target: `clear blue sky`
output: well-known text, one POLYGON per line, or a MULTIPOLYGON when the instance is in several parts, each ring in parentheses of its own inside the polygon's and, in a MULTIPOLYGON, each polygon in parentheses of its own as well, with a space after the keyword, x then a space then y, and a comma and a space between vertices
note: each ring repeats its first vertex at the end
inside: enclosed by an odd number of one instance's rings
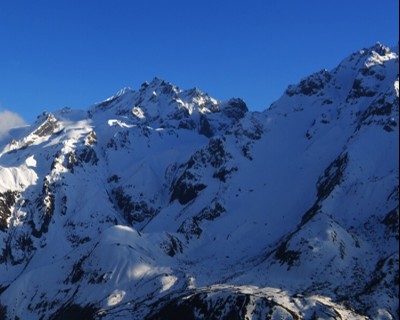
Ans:
POLYGON ((232 0, 228 1, 208 0, 198 1, 184 0, 67 0, 14 0, 0 2, 0 109, 7 109, 20 114, 30 123, 44 110, 50 111, 64 107, 85 108, 112 95, 122 87, 129 86, 135 89, 143 82, 158 76, 184 89, 196 86, 218 99, 224 100, 234 96, 243 98, 251 110, 263 110, 279 97, 290 83, 296 83, 302 78, 323 68, 331 69, 352 52, 378 42, 391 46, 398 44, 399 0, 334 0, 232 0))

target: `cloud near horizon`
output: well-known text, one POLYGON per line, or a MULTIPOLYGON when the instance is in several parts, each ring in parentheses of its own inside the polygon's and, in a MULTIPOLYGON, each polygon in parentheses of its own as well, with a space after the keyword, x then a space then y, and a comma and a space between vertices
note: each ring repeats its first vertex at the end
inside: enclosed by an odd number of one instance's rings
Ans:
POLYGON ((11 129, 18 127, 23 126, 27 124, 23 118, 17 114, 8 110, 5 110, 1 109, 0 112, 0 140, 1 140, 6 137, 7 137, 11 129))

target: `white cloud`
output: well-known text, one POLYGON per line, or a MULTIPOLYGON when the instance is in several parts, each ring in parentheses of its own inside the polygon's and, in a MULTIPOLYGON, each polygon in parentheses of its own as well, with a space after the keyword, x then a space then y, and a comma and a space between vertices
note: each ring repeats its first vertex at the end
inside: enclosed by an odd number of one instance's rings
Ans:
POLYGON ((0 110, 0 140, 6 137, 9 133, 10 129, 22 126, 27 124, 26 123, 22 117, 15 113, 7 110, 0 110))

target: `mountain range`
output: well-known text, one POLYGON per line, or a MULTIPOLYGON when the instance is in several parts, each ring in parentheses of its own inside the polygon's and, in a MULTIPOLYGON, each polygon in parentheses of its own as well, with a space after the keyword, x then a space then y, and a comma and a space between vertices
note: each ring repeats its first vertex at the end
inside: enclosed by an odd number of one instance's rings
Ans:
POLYGON ((33 125, 13 129, 0 144, 0 319, 399 319, 399 67, 398 50, 378 44, 349 55, 332 71, 322 70, 287 88, 282 97, 263 112, 251 111, 240 97, 221 102, 196 89, 184 90, 157 77, 136 90, 125 88, 113 96, 84 110, 63 109, 56 112, 40 114, 33 125))

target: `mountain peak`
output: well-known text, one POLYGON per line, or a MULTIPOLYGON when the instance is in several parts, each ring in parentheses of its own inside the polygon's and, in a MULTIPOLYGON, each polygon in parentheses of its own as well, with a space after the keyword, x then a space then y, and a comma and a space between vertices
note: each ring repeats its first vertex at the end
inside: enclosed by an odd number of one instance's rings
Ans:
POLYGON ((379 42, 378 42, 372 46, 368 49, 368 51, 373 52, 375 52, 382 56, 383 56, 391 52, 391 49, 388 47, 379 42))
POLYGON ((114 95, 114 97, 118 97, 124 95, 128 93, 132 93, 135 91, 131 88, 129 87, 125 87, 121 89, 114 95))
POLYGON ((156 87, 160 86, 173 85, 167 81, 156 76, 152 80, 149 84, 151 86, 156 87))
MULTIPOLYGON (((206 124, 205 119, 215 112, 219 111, 221 106, 223 109, 225 105, 205 94, 197 88, 182 90, 178 87, 162 79, 156 77, 150 82, 143 83, 138 91, 133 90, 129 88, 125 88, 106 100, 95 105, 89 111, 90 116, 94 117, 98 116, 111 118, 116 117, 123 117, 133 124, 145 124, 151 127, 184 128, 190 128, 194 129, 200 127, 200 117, 202 122, 206 124)), ((223 117, 218 117, 213 120, 215 127, 226 127, 220 123, 224 122, 223 117)), ((232 110, 232 105, 237 105, 240 110, 238 112, 243 113, 243 103, 236 102, 231 104, 228 104, 232 110)), ((233 110, 223 113, 228 117, 233 114, 233 110)))
POLYGON ((249 111, 244 101, 236 98, 221 102, 196 89, 183 90, 157 77, 137 90, 124 89, 86 111, 62 110, 53 114, 43 113, 33 125, 22 130, 0 152, 0 319, 45 319, 74 318, 79 314, 95 319, 167 319, 171 317, 237 319, 254 318, 311 319, 333 317, 345 319, 398 319, 399 223, 398 154, 399 120, 398 57, 379 44, 352 54, 332 71, 322 70, 300 81, 263 113, 249 111))

